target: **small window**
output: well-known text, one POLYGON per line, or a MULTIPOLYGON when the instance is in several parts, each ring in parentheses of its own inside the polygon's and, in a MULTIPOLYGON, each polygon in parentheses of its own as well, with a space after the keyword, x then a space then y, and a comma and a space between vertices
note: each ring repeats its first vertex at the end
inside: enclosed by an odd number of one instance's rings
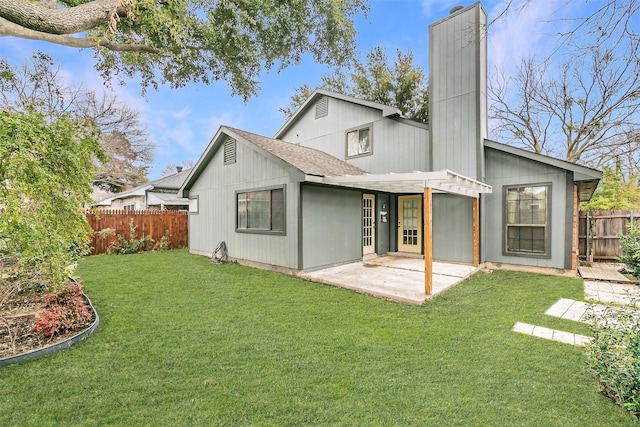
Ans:
POLYGON ((278 188, 236 193, 237 209, 237 219, 236 230, 242 232, 258 232, 284 234, 285 230, 285 200, 284 187, 278 188))
POLYGON ((320 118, 325 117, 328 115, 328 99, 325 95, 316 102, 315 117, 316 119, 320 118))
POLYGON ((127 204, 123 206, 124 211, 134 211, 136 210, 136 206, 135 203, 133 204, 127 204))
POLYGON ((195 197, 190 197, 189 199, 189 203, 188 207, 189 209, 189 213, 191 213, 195 214, 199 213, 199 200, 197 196, 195 197))
POLYGON ((371 127, 370 126, 358 129, 347 132, 347 157, 352 157, 371 154, 372 150, 371 127))
POLYGON ((228 137, 224 144, 224 164, 226 165, 236 163, 236 143, 235 139, 228 137))
POLYGON ((505 189, 506 210, 505 221, 506 225, 505 234, 505 252, 511 254, 522 254, 548 256, 550 247, 549 226, 549 219, 550 215, 549 200, 550 186, 546 185, 528 186, 509 187, 505 189))

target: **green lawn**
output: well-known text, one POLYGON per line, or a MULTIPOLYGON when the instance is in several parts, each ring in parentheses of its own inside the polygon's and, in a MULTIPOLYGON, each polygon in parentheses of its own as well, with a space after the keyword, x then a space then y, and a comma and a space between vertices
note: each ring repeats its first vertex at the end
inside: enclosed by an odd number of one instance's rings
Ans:
POLYGON ((127 256, 97 256, 84 259, 77 270, 101 317, 99 329, 85 341, 67 350, 30 362, 0 368, 0 426, 145 425, 155 426, 332 425, 467 426, 471 425, 590 426, 636 425, 631 416, 598 393, 592 378, 586 373, 582 349, 510 332, 515 322, 520 321, 586 334, 588 327, 542 314, 560 297, 581 299, 582 283, 578 280, 502 271, 478 275, 418 308, 237 265, 216 265, 205 259, 180 250, 127 256))

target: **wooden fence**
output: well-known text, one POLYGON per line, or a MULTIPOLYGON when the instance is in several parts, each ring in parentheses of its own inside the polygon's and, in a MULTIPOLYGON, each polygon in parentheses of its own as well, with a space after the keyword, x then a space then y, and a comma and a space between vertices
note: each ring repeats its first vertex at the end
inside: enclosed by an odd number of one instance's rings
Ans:
POLYGON ((135 228, 135 237, 139 239, 145 236, 149 236, 158 244, 165 235, 168 240, 168 245, 170 249, 188 246, 188 211, 157 210, 135 211, 113 210, 90 210, 85 213, 93 232, 91 245, 92 249, 91 255, 106 253, 112 245, 118 242, 118 234, 128 241, 130 237, 130 225, 132 220, 135 228))
POLYGON ((578 233, 579 237, 579 254, 581 259, 591 261, 615 261, 621 253, 619 235, 627 235, 627 223, 640 223, 640 211, 618 210, 608 211, 580 212, 578 233))

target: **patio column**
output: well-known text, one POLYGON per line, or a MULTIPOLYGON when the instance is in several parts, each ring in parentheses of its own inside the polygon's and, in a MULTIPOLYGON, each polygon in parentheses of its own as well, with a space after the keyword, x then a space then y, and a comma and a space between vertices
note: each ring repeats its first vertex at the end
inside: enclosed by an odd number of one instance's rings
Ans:
POLYGON ((479 264, 480 244, 479 227, 479 197, 473 198, 473 265, 477 267, 479 264))
POLYGON ((432 268, 433 256, 432 252, 433 248, 432 217, 432 188, 424 188, 423 203, 423 231, 424 235, 423 242, 423 246, 425 270, 425 295, 431 295, 432 291, 432 274, 433 270, 432 268))

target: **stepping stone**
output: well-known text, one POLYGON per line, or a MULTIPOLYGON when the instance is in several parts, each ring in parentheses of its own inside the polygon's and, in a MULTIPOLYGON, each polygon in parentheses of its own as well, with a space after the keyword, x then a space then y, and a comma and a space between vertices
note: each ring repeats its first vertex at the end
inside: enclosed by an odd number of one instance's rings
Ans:
POLYGON ((572 345, 580 346, 584 346, 591 341, 591 338, 586 336, 539 326, 520 322, 517 322, 514 326, 512 330, 514 332, 559 342, 572 345))

